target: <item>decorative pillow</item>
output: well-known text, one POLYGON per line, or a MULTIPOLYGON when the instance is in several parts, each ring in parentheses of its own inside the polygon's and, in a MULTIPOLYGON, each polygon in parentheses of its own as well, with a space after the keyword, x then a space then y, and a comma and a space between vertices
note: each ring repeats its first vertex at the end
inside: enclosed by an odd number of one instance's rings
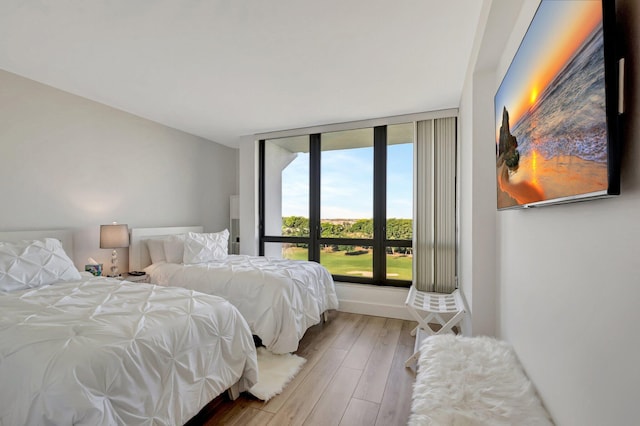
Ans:
POLYGON ((65 252, 59 240, 52 238, 46 238, 42 240, 28 240, 15 243, 0 242, 0 291, 11 291, 32 288, 50 284, 60 281, 81 280, 81 275, 65 252))
POLYGON ((184 243, 184 255, 183 260, 185 264, 192 264, 208 262, 216 260, 221 260, 227 257, 228 253, 228 245, 229 231, 226 229, 217 233, 188 233, 184 243))
POLYGON ((152 264, 154 264, 162 262, 166 262, 165 252, 164 247, 164 239, 147 239, 146 242, 147 246, 150 256, 152 264))
POLYGON ((186 235, 184 234, 180 234, 178 235, 173 235, 164 240, 163 247, 164 245, 164 251, 166 262, 171 263, 182 263, 184 254, 184 242, 186 235))

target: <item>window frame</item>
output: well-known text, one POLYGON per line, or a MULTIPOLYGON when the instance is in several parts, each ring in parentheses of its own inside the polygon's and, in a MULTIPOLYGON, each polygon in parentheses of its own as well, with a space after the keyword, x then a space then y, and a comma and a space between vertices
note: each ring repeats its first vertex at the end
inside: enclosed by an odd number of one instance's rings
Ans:
MULTIPOLYGON (((267 139, 259 139, 259 195, 258 199, 259 219, 259 255, 264 256, 266 243, 295 243, 308 245, 308 260, 320 263, 321 246, 335 244, 368 246, 373 248, 373 257, 372 262, 373 274, 372 278, 332 274, 335 281, 398 287, 410 287, 413 281, 407 280, 391 279, 386 276, 388 247, 413 247, 413 240, 387 239, 387 124, 363 127, 373 128, 373 165, 374 169, 373 182, 373 239, 341 238, 323 238, 320 218, 321 204, 321 161, 322 155, 321 132, 309 134, 309 237, 278 236, 265 235, 265 175, 266 171, 265 156, 267 139)), ((407 123, 416 124, 410 119, 407 123)))

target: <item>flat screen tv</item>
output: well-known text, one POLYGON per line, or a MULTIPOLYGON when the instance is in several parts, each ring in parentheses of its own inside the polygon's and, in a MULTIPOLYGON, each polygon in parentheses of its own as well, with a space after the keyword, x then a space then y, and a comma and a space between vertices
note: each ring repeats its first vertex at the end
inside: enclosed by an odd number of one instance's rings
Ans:
POLYGON ((615 48, 615 5, 613 0, 542 0, 495 96, 495 127, 497 190, 497 209, 538 206, 605 197, 619 194, 620 178, 618 81, 621 73, 615 48))

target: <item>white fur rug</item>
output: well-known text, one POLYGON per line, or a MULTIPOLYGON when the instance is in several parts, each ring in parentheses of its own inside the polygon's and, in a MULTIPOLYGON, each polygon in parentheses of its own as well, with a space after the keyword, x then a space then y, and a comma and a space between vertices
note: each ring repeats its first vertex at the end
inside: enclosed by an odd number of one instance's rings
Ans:
POLYGON ((274 354, 262 347, 257 348, 258 372, 258 382, 248 391, 252 394, 265 402, 274 396, 282 392, 285 387, 295 376, 300 370, 307 360, 294 354, 274 354))
POLYGON ((531 383, 525 375, 512 349, 507 343, 486 337, 467 338, 449 335, 427 337, 422 344, 418 367, 418 372, 413 392, 412 410, 409 425, 544 425, 553 424, 537 396, 531 383))

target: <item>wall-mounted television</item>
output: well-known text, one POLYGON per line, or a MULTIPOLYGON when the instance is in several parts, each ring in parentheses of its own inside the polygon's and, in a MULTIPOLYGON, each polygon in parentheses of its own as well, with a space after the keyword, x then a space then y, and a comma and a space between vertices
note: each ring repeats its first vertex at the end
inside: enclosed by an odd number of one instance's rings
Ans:
POLYGON ((613 0, 542 0, 494 98, 497 189, 497 209, 539 206, 618 195, 620 186, 619 121, 621 110, 618 101, 622 67, 615 49, 615 4, 613 0))

